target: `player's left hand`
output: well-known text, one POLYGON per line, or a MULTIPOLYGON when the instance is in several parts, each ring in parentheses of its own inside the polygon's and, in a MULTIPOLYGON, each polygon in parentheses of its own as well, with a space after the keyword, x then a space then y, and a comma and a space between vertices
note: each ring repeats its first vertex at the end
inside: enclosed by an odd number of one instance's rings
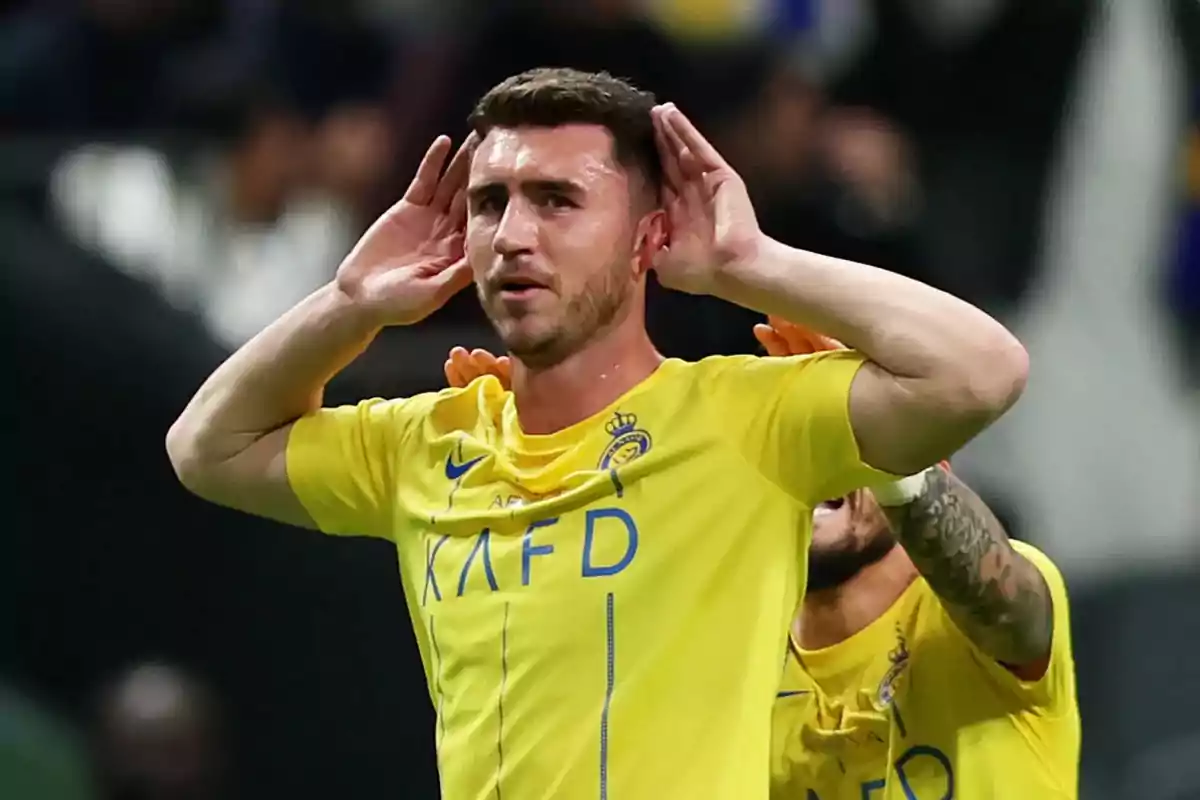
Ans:
POLYGON ((769 316, 767 323, 756 324, 753 329, 754 335, 770 356, 806 355, 831 350, 844 349, 844 345, 840 342, 799 324, 793 323, 776 316, 769 316))
POLYGON ((480 376, 491 375, 497 378, 506 390, 511 387, 511 359, 507 356, 497 357, 485 349, 476 349, 469 351, 462 347, 454 347, 450 352, 444 364, 444 373, 448 383, 453 388, 463 388, 480 376))
POLYGON ((713 294, 719 273, 730 264, 752 260, 763 237, 748 193, 742 179, 681 111, 669 103, 655 107, 652 113, 664 174, 663 202, 667 217, 668 244, 658 255, 654 267, 662 285, 694 294, 713 294))

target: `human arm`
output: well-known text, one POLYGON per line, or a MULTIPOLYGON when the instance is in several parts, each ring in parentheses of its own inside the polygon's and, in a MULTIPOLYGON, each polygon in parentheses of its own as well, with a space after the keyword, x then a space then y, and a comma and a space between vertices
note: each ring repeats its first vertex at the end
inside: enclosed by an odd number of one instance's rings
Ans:
POLYGON ((1053 638, 1054 608, 1047 582, 1038 567, 1014 548, 1002 525, 981 498, 949 471, 935 467, 924 472, 924 489, 907 504, 882 507, 898 540, 956 625, 979 650, 1007 667, 1022 679, 1037 680, 1048 666, 1053 638))
MULTIPOLYGON (((295 422, 320 410, 325 384, 366 348, 383 325, 414 323, 433 311, 471 280, 468 267, 461 260, 461 227, 466 208, 463 193, 470 148, 464 146, 443 175, 442 168, 449 153, 450 141, 441 136, 431 147, 403 199, 372 226, 341 265, 335 281, 317 290, 237 351, 209 377, 167 433, 166 448, 173 467, 185 487, 211 502, 296 525, 315 527, 315 521, 295 493, 288 472, 288 445, 295 422)), ((360 425, 369 426, 387 416, 364 405, 360 425)), ((345 458, 334 462, 351 466, 356 459, 349 443, 343 449, 345 458)), ((351 414, 340 414, 336 418, 349 421, 351 414)))
MULTIPOLYGON (((916 478, 918 485, 909 495, 897 485, 877 487, 873 491, 896 536, 955 624, 980 650, 1026 680, 1035 680, 1047 667, 1051 652, 1054 612, 1053 601, 1045 579, 1038 567, 1015 549, 998 519, 976 494, 948 470, 933 467, 916 478)), ((840 342, 778 318, 769 318, 768 323, 755 326, 755 336, 771 356, 800 355, 843 347, 840 342)), ((898 483, 912 483, 913 477, 898 483)))
POLYGON ((666 182, 665 199, 671 231, 670 245, 656 266, 661 281, 672 288, 712 294, 743 306, 805 324, 836 337, 868 358, 851 385, 849 400, 851 425, 863 462, 898 476, 916 473, 960 448, 1014 403, 1023 389, 1029 367, 1026 353, 1014 337, 982 311, 941 291, 881 269, 787 247, 762 235, 741 179, 677 108, 667 105, 654 110, 666 182))
POLYGON ((314 522, 292 490, 287 477, 286 448, 294 421, 321 408, 325 384, 367 347, 379 330, 334 283, 317 290, 234 353, 205 382, 167 433, 167 452, 180 482, 190 491, 207 500, 237 510, 304 527, 315 527, 314 522))

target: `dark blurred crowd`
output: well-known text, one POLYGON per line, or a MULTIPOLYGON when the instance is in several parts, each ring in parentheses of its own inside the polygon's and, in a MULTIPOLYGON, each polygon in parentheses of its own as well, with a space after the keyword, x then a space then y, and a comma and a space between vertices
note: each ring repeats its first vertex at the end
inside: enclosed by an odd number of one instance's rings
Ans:
MULTIPOLYGON (((218 360, 331 276, 360 231, 398 195, 429 140, 439 132, 461 138, 473 99, 508 74, 543 64, 608 70, 685 107, 747 179, 765 230, 786 243, 897 270, 952 292, 1006 319, 1017 317, 1041 284, 1048 197, 1086 44, 1108 4, 1095 0, 761 0, 513 0, 477 3, 466 0, 8 0, 0 15, 0 318, 14 347, 15 391, 8 394, 13 480, 6 581, 18 619, 2 672, 17 689, 0 693, 0 756, 0 797, 89 797, 89 774, 100 775, 101 796, 117 798, 314 797, 430 797, 435 778, 423 679, 412 649, 391 554, 377 543, 349 547, 199 506, 174 485, 162 452, 162 435, 193 389, 218 360), (30 774, 50 789, 18 789, 30 774)), ((331 401, 436 388, 448 347, 494 343, 473 297, 467 292, 417 329, 388 333, 331 388, 331 401)), ((651 331, 664 353, 690 358, 753 350, 752 314, 717 301, 653 291, 651 331)), ((1184 353, 1200 347, 1200 216, 1183 193, 1179 253, 1162 259, 1155 302, 1184 353)), ((1200 44, 1196 4, 1167 1, 1180 40, 1200 44)), ((1022 512, 995 499, 1014 530, 1025 530, 1022 512)), ((1200 157, 1183 174, 1200 188, 1200 157)))
MULTIPOLYGON (((920 4, 778 0, 792 13, 736 27, 736 2, 723 35, 700 24, 723 3, 657 4, 603 0, 491 3, 247 2, 82 0, 39 4, 11 12, 0 40, 0 128, 60 142, 49 188, 50 213, 75 242, 157 289, 171 304, 199 315, 217 341, 234 347, 329 276, 340 255, 397 191, 430 137, 440 132, 461 135, 472 100, 504 76, 536 65, 563 64, 611 71, 676 102, 705 124, 755 190, 766 229, 786 241, 915 274, 992 309, 1018 300, 1030 281, 1039 228, 1039 203, 1088 13, 1088 2, 982 3, 975 12, 919 10, 920 4)), ((749 347, 745 324, 723 325, 722 309, 706 308, 706 322, 683 333, 664 320, 659 337, 666 349, 692 355, 749 347)), ((440 321, 480 322, 474 304, 466 297, 440 321)))

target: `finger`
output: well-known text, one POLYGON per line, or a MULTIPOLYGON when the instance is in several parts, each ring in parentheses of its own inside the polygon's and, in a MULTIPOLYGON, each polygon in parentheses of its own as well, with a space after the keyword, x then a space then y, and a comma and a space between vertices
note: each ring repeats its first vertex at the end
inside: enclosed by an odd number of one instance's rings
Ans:
POLYGON ((472 360, 467 350, 463 348, 455 348, 451 354, 451 361, 458 374, 468 383, 480 374, 476 365, 472 360))
POLYGON ((666 186, 676 189, 683 184, 683 176, 680 170, 677 154, 665 134, 665 123, 662 116, 661 108, 656 108, 653 116, 655 141, 660 154, 666 186))
POLYGON ((760 323, 755 325, 754 332, 755 337, 763 346, 769 356, 778 357, 785 356, 790 354, 786 341, 771 327, 760 323))
POLYGON ((767 336, 776 344, 779 351, 774 355, 808 355, 814 351, 814 346, 803 330, 790 323, 779 321, 775 318, 769 318, 769 323, 766 327, 769 332, 767 336))
POLYGON ((479 140, 476 133, 472 132, 461 144, 439 182, 431 205, 438 209, 449 209, 458 194, 465 191, 472 156, 479 140))
POLYGON ((461 258, 434 277, 435 288, 434 297, 438 308, 445 304, 449 299, 472 283, 472 271, 465 258, 461 258))
POLYGON ((806 328, 795 325, 789 322, 773 321, 772 326, 777 334, 787 345, 790 354, 800 355, 809 354, 816 350, 817 346, 814 340, 814 334, 806 328))
POLYGON ((669 103, 664 116, 669 130, 673 130, 680 137, 683 142, 707 169, 730 169, 728 164, 715 148, 698 130, 687 117, 673 103, 669 103))
POLYGON ((488 374, 493 375, 497 374, 497 360, 495 356, 486 350, 480 349, 476 349, 471 351, 470 355, 472 362, 481 374, 488 374))
POLYGON ((488 350, 481 348, 476 348, 470 351, 470 355, 474 359, 488 363, 496 363, 497 357, 488 350))
POLYGON ((442 168, 451 147, 451 140, 444 135, 436 137, 424 156, 409 186, 404 195, 405 200, 416 205, 427 206, 433 201, 437 189, 442 168))
POLYGON ((666 116, 664 113, 661 129, 668 146, 681 173, 681 182, 677 184, 677 188, 683 186, 691 178, 701 173, 699 161, 692 155, 683 139, 666 120, 666 116))
POLYGON ((706 202, 712 199, 714 192, 714 186, 709 181, 705 180, 706 168, 693 152, 671 128, 667 127, 664 134, 672 141, 672 145, 677 151, 676 161, 683 176, 680 186, 680 192, 688 203, 694 203, 698 201, 706 202))
POLYGON ((467 216, 467 193, 464 187, 455 193, 450 203, 446 216, 447 223, 455 230, 465 227, 467 216))
POLYGON ((681 210, 681 201, 675 190, 669 186, 664 185, 662 195, 662 202, 665 213, 664 224, 665 246, 669 246, 676 232, 675 223, 681 210))
POLYGON ((669 186, 664 186, 663 193, 663 198, 664 209, 668 212, 667 219, 667 232, 669 240, 671 232, 670 224, 672 220, 672 215, 681 210, 681 199, 676 189, 669 186))
POLYGON ((702 219, 709 214, 707 201, 711 198, 711 194, 705 191, 705 187, 702 181, 693 180, 684 185, 681 195, 682 207, 687 218, 693 220, 702 219))
POLYGON ((455 193, 446 212, 440 215, 435 223, 433 237, 452 237, 462 235, 465 230, 467 218, 467 199, 465 190, 461 190, 455 193))
POLYGON ((836 350, 847 349, 845 345, 838 340, 821 334, 816 334, 817 346, 817 351, 836 350))
POLYGON ((506 356, 502 356, 497 359, 497 367, 502 381, 506 388, 510 385, 511 379, 512 363, 510 357, 506 356))
POLYGON ((466 386, 469 382, 464 377, 451 359, 447 359, 444 364, 444 372, 447 383, 451 388, 461 388, 466 386))
POLYGON ((770 315, 767 322, 788 341, 790 346, 794 348, 802 347, 806 348, 801 352, 819 352, 838 349, 843 349, 843 345, 836 340, 819 333, 809 327, 788 321, 774 315, 770 315))
POLYGON ((768 315, 768 324, 786 338, 805 337, 816 334, 806 326, 795 323, 776 315, 768 315))

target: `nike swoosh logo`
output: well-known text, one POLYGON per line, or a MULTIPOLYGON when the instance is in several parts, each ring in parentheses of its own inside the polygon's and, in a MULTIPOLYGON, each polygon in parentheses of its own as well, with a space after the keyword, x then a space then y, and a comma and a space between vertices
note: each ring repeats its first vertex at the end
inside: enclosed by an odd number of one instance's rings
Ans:
POLYGON ((450 481, 455 481, 464 476, 474 465, 483 460, 484 456, 480 456, 460 464, 455 464, 453 453, 447 457, 445 468, 445 475, 450 481))
POLYGON ((777 699, 800 695, 810 694, 812 692, 808 690, 796 690, 792 691, 781 691, 776 694, 777 699))

